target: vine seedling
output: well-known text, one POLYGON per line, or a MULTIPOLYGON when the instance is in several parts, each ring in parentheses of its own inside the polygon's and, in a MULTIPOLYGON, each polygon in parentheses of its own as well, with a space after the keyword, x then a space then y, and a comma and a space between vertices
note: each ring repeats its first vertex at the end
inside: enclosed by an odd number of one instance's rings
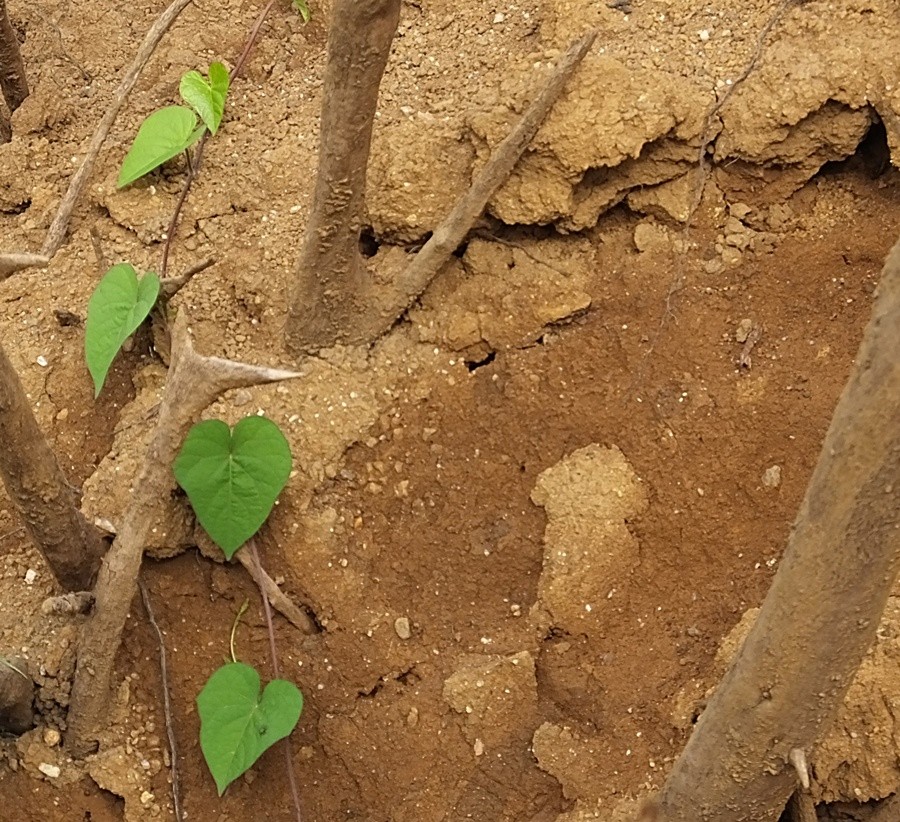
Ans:
POLYGON ((119 188, 125 187, 189 148, 200 139, 207 129, 213 134, 217 133, 224 113, 225 100, 230 84, 229 72, 221 62, 215 62, 210 65, 207 80, 198 71, 188 71, 182 76, 179 90, 182 98, 191 108, 179 105, 166 106, 150 114, 143 122, 123 162, 117 182, 119 188))
POLYGON ((160 292, 160 279, 155 273, 149 272, 139 279, 136 271, 130 264, 123 263, 112 266, 106 273, 94 291, 88 304, 85 332, 85 352, 88 368, 94 383, 96 398, 101 391, 111 364, 123 344, 137 329, 147 317, 155 304, 160 292))
MULTIPOLYGON (((232 428, 220 420, 201 421, 192 427, 173 466, 176 479, 187 494, 201 525, 229 559, 263 525, 291 472, 291 453, 286 439, 276 424, 264 417, 246 417, 232 428)), ((200 745, 220 796, 230 783, 247 771, 270 746, 289 735, 298 722, 303 706, 303 696, 294 684, 284 679, 273 679, 261 690, 260 676, 254 668, 236 660, 225 664, 212 674, 196 701, 201 722, 200 745)))

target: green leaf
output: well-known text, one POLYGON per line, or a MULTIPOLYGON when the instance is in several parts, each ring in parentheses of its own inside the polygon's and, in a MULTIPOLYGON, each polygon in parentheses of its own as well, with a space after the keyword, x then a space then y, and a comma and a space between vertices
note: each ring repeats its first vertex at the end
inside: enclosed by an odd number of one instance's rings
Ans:
POLYGON ((292 0, 293 7, 299 12, 305 24, 310 22, 311 14, 308 3, 304 0, 292 0))
POLYGON ((221 62, 215 62, 210 65, 208 82, 198 71, 189 71, 183 75, 180 85, 180 94, 185 101, 195 109, 212 134, 217 134, 224 112, 225 100, 230 83, 230 77, 227 69, 221 62))
POLYGON ((297 724, 303 708, 303 696, 294 684, 285 680, 274 680, 268 683, 260 696, 260 679, 255 669, 243 663, 227 663, 214 672, 196 699, 201 724, 200 741, 202 751, 221 797, 229 784, 248 770, 271 745, 288 736, 297 724))
POLYGON ((240 420, 232 430, 221 420, 209 420, 194 425, 187 435, 173 467, 177 481, 186 492, 201 525, 229 559, 243 543, 256 533, 268 516, 291 471, 291 453, 286 439, 276 424, 267 418, 252 416, 240 420))
POLYGON ((114 266, 108 270, 94 291, 88 303, 85 337, 85 352, 87 364, 95 386, 95 397, 99 395, 111 364, 122 345, 147 317, 156 302, 160 288, 160 279, 155 273, 149 272, 139 280, 134 268, 129 264, 123 263, 114 266))
POLYGON ((134 141, 123 162, 116 186, 121 188, 133 182, 193 145, 200 137, 205 129, 197 126, 197 117, 191 110, 181 106, 168 106, 152 113, 144 121, 140 127, 134 141))

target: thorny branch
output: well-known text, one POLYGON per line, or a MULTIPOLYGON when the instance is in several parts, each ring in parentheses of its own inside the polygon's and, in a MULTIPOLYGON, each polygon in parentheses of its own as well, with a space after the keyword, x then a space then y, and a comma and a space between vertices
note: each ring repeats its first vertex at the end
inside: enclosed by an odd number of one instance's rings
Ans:
POLYGON ((137 588, 137 581, 147 537, 156 519, 158 500, 167 498, 175 488, 170 467, 190 427, 202 411, 226 390, 298 378, 301 373, 254 366, 196 353, 191 343, 185 316, 181 311, 172 328, 172 358, 153 435, 119 532, 104 559, 94 591, 96 598, 93 614, 82 627, 76 671, 72 693, 67 744, 74 756, 83 756, 95 748, 109 696, 115 655, 119 647, 128 613, 137 588))

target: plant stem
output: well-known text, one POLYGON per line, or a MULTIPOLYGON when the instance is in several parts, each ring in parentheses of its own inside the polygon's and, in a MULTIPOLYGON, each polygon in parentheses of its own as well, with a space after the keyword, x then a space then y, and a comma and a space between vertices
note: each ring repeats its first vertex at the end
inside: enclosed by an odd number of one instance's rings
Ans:
MULTIPOLYGON (((262 598, 267 625, 273 674, 276 679, 280 678, 280 670, 276 645, 272 613, 264 584, 262 569, 256 545, 255 539, 251 537, 247 544, 253 560, 254 576, 262 598)), ((294 773, 291 752, 289 737, 283 739, 283 745, 289 782, 296 815, 296 822, 302 822, 302 815, 299 791, 294 773)))
POLYGON ((180 785, 176 741, 172 716, 168 679, 167 660, 163 634, 155 618, 152 608, 149 591, 139 577, 138 584, 143 604, 151 624, 157 636, 158 642, 163 693, 165 722, 170 751, 172 782, 172 793, 174 814, 177 822, 182 822, 183 818, 180 797, 180 785))
MULTIPOLYGON (((211 133, 207 129, 196 145, 193 155, 193 159, 188 158, 188 174, 172 215, 167 230, 162 255, 162 260, 160 268, 160 277, 164 279, 167 275, 168 259, 183 207, 193 183, 200 169, 205 145, 211 133)), ((240 76, 244 66, 257 39, 261 28, 268 14, 277 0, 269 0, 251 29, 241 53, 229 77, 232 82, 240 76)))
POLYGON ((143 69, 163 36, 180 14, 194 0, 175 0, 159 17, 147 33, 132 63, 119 85, 91 140, 81 164, 71 180, 48 232, 42 251, 43 256, 52 258, 63 243, 75 204, 87 183, 103 144, 119 111, 133 88, 143 69))

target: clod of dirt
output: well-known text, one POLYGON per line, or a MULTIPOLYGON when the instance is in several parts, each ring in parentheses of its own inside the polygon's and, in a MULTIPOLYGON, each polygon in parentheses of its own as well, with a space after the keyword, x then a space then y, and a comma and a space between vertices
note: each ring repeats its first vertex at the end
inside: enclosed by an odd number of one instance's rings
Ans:
POLYGON ((150 780, 147 772, 140 768, 134 757, 129 755, 124 746, 118 746, 101 752, 91 758, 88 768, 89 775, 101 788, 123 798, 125 803, 124 822, 140 822, 162 816, 162 810, 155 797, 147 788, 150 780))
POLYGON ((549 242, 540 244, 541 251, 530 252, 539 245, 535 242, 522 242, 472 240, 461 262, 443 273, 426 293, 420 307, 409 312, 420 340, 444 345, 452 350, 465 352, 477 359, 491 351, 531 344, 541 336, 547 325, 563 321, 587 309, 592 301, 584 289, 589 275, 590 253, 580 241, 558 244, 558 254, 549 242))
POLYGON ((540 475, 531 496, 533 501, 546 509, 548 521, 544 536, 544 565, 540 580, 535 613, 546 612, 552 625, 571 633, 594 633, 597 623, 595 612, 605 603, 614 579, 620 578, 638 562, 638 544, 627 525, 628 520, 646 510, 648 503, 646 490, 621 451, 617 447, 606 448, 593 444, 572 453, 540 475))
MULTIPOLYGON (((490 204, 491 213, 508 223, 558 223, 563 229, 575 231, 594 225, 601 214, 620 201, 632 189, 664 183, 688 172, 697 155, 696 143, 707 104, 693 83, 677 75, 629 66, 607 55, 588 55, 572 85, 551 112, 520 164, 490 204)), ((508 101, 519 99, 538 82, 533 74, 545 71, 543 64, 538 70, 500 84, 497 106, 490 112, 472 116, 471 125, 479 141, 478 152, 481 163, 509 130, 514 117, 508 101)))
POLYGON ((534 661, 530 652, 524 651, 511 656, 470 654, 462 656, 456 671, 444 681, 443 695, 448 704, 465 718, 464 732, 471 743, 489 751, 502 746, 519 737, 527 738, 537 713, 537 687, 534 661))
POLYGON ((385 131, 376 131, 368 170, 367 209, 376 235, 403 242, 416 241, 430 231, 452 208, 458 195, 468 187, 473 155, 472 148, 455 129, 428 113, 420 112, 411 118, 404 118, 385 131))

